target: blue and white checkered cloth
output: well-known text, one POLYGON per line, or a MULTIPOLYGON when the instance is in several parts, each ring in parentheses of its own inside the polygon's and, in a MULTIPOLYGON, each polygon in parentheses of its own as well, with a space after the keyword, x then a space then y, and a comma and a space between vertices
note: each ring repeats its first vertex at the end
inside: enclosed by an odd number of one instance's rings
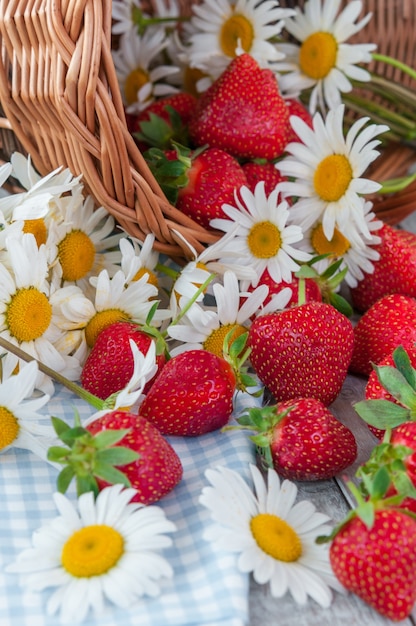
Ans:
MULTIPOLYGON (((178 529, 172 536, 174 546, 162 552, 174 568, 174 578, 162 584, 160 596, 155 599, 143 598, 128 610, 122 610, 108 603, 104 614, 98 619, 91 618, 84 622, 84 626, 244 626, 248 621, 248 575, 238 572, 235 555, 220 552, 203 538, 203 532, 210 522, 209 512, 197 502, 202 489, 207 483, 203 474, 207 468, 225 465, 239 471, 247 479, 249 475, 248 465, 255 460, 255 448, 245 432, 232 430, 222 433, 218 431, 196 438, 170 437, 170 441, 181 459, 184 469, 183 480, 175 489, 158 503, 178 529)), ((27 451, 11 449, 0 455, 0 626, 57 626, 57 618, 47 616, 45 610, 47 595, 30 593, 20 586, 18 575, 4 572, 5 566, 12 562, 22 550, 30 547, 32 532, 58 515, 51 495, 56 489, 57 470, 27 451)), ((93 413, 92 408, 65 389, 59 387, 47 406, 49 413, 72 423, 75 405, 83 420, 93 413)), ((236 413, 249 404, 254 405, 260 401, 240 393, 237 397, 236 413)), ((75 491, 70 489, 67 495, 75 500, 75 491)))

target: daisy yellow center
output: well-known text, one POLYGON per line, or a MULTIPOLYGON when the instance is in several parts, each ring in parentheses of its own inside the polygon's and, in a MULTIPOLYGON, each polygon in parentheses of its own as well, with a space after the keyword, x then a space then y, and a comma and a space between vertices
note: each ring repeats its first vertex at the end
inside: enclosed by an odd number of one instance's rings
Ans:
POLYGON ((75 532, 66 542, 63 547, 61 558, 63 568, 71 575, 78 578, 85 578, 103 575, 115 566, 124 552, 124 540, 120 533, 112 527, 105 525, 89 525, 75 532))
POLYGON ((85 330, 85 334, 87 345, 92 348, 100 332, 112 324, 121 321, 129 321, 129 316, 120 309, 108 309, 97 313, 96 313, 87 324, 85 330))
POLYGON ((330 254, 336 257, 342 257, 347 252, 350 247, 350 243, 346 237, 335 227, 333 237, 329 241, 325 236, 323 229, 322 224, 318 224, 313 230, 311 234, 311 241, 313 248, 318 255, 325 254, 330 254))
POLYGON ((13 443, 17 439, 19 432, 19 424, 17 419, 8 409, 4 407, 0 407, 0 451, 13 443))
POLYGON ((239 43, 245 52, 249 52, 252 46, 254 36, 254 32, 252 24, 244 15, 238 14, 234 14, 224 22, 219 35, 220 41, 220 46, 225 55, 229 57, 235 57, 237 44, 238 46, 239 43))
POLYGON ((252 534, 259 548, 276 560, 287 562, 293 562, 298 560, 302 553, 302 544, 298 535, 290 525, 282 519, 277 516, 270 514, 259 514, 251 519, 250 525, 252 534))
POLYGON ((266 259, 276 256, 282 245, 281 233, 277 226, 268 221, 264 221, 255 223, 250 230, 247 239, 248 245, 253 257, 266 259))
POLYGON ((146 71, 139 67, 133 71, 127 76, 124 87, 125 96, 127 104, 130 105, 137 102, 137 93, 145 84, 149 82, 149 75, 146 71))
POLYGON ((34 235, 39 248, 41 244, 45 244, 47 239, 47 230, 46 225, 44 220, 40 218, 41 219, 26 220, 24 221, 23 230, 24 233, 30 233, 34 235))
POLYGON ((146 274, 148 275, 147 282, 152 285, 156 287, 158 287, 158 280, 156 274, 147 268, 143 267, 138 270, 138 271, 133 278, 133 281, 137 281, 141 278, 146 274))
POLYGON ((316 32, 307 37, 301 46, 299 56, 299 62, 302 72, 307 76, 313 79, 318 80, 325 78, 336 65, 337 53, 338 47, 336 39, 331 33, 325 32, 316 32))
POLYGON ((58 245, 58 254, 63 273, 62 280, 73 281, 81 279, 90 271, 93 266, 95 254, 95 247, 89 236, 84 232, 80 230, 73 230, 66 235, 58 245))
POLYGON ((223 346, 224 340, 228 333, 233 330, 233 332, 230 339, 230 343, 246 332, 246 328, 240 325, 227 324, 227 325, 221 326, 213 331, 206 339, 203 344, 203 348, 208 351, 220 357, 223 357, 223 346))
POLYGON ((20 289, 13 295, 7 308, 6 317, 6 322, 10 333, 19 343, 33 341, 42 336, 49 326, 52 318, 52 308, 46 296, 34 287, 20 289))
POLYGON ((327 202, 336 202, 345 194, 351 182, 353 176, 351 164, 345 155, 338 154, 326 156, 318 165, 314 175, 314 188, 318 196, 323 200, 327 202))

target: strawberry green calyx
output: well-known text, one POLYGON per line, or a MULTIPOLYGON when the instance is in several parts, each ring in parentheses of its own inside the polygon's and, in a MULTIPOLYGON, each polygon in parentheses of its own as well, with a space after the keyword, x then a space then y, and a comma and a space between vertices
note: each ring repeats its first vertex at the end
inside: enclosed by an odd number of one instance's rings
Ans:
POLYGON ((236 389, 250 394, 255 397, 260 397, 263 392, 263 385, 259 385, 259 381, 248 373, 248 367, 245 365, 252 349, 246 347, 248 332, 243 333, 235 338, 235 329, 231 329, 224 338, 223 347, 223 357, 232 367, 236 380, 236 389))
POLYGON ((387 365, 379 366, 373 364, 373 368, 376 372, 380 384, 397 402, 386 399, 369 399, 354 404, 354 408, 360 417, 370 425, 382 429, 389 429, 394 428, 405 422, 416 420, 416 371, 411 364, 408 354, 403 346, 398 346, 392 354, 395 367, 387 365))
POLYGON ((357 504, 333 530, 329 535, 317 537, 317 543, 324 543, 332 540, 349 521, 356 517, 360 518, 367 528, 371 529, 375 520, 376 510, 397 510, 415 520, 416 515, 411 511, 405 508, 398 508, 406 498, 416 498, 416 490, 406 471, 405 460, 415 451, 405 446, 392 445, 388 441, 375 446, 367 462, 361 465, 356 472, 356 478, 360 481, 356 484, 350 480, 346 485, 354 497, 357 504))
POLYGON ((256 407, 250 408, 237 419, 238 426, 236 428, 252 430, 256 433, 248 437, 255 443, 261 459, 266 468, 274 468, 271 448, 271 444, 273 439, 275 426, 284 419, 290 410, 290 408, 279 413, 277 411, 276 406, 264 406, 260 408, 256 407))
POLYGON ((126 465, 133 462, 139 458, 139 454, 128 448, 115 445, 129 432, 128 429, 109 430, 93 435, 81 425, 79 414, 75 411, 74 426, 70 426, 62 420, 56 417, 51 418, 56 434, 66 447, 51 446, 48 451, 47 460, 64 466, 57 478, 57 487, 59 492, 65 493, 74 478, 76 482, 77 495, 91 491, 97 496, 99 490, 97 480, 99 478, 111 484, 121 484, 130 488, 130 482, 126 475, 115 467, 126 465))
POLYGON ((183 123, 181 116, 173 107, 167 104, 165 108, 169 118, 169 122, 162 117, 150 111, 148 120, 142 120, 139 125, 139 132, 133 133, 133 136, 140 141, 144 142, 150 146, 162 150, 171 149, 175 141, 181 144, 186 144, 188 140, 186 127, 183 123))
POLYGON ((343 261, 342 258, 332 263, 320 274, 313 266, 317 262, 329 256, 327 253, 313 258, 307 263, 301 265, 295 276, 300 279, 298 304, 305 304, 305 297, 304 290, 301 294, 301 282, 304 286, 304 280, 307 278, 314 280, 319 286, 322 296, 323 301, 330 304, 347 317, 351 317, 353 312, 352 308, 348 301, 336 291, 343 281, 349 268, 339 269, 343 261))

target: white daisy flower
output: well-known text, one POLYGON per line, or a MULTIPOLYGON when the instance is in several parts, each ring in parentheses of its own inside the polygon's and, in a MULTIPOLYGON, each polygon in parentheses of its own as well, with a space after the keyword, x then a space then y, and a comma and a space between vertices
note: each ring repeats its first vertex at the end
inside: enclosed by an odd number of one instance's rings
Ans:
POLYGON ((288 480, 281 482, 275 470, 268 470, 268 486, 257 467, 250 465, 254 486, 254 493, 238 472, 225 467, 207 470, 205 474, 211 486, 203 488, 199 502, 209 510, 214 524, 205 531, 205 538, 215 544, 219 550, 237 553, 239 571, 253 573, 254 580, 260 584, 269 583, 272 596, 281 598, 289 591, 296 602, 301 605, 306 604, 308 595, 324 608, 330 606, 332 599, 331 587, 342 592, 342 587, 333 573, 329 561, 328 544, 319 545, 315 543, 316 536, 328 534, 331 529, 325 524, 330 520, 327 516, 316 511, 315 506, 309 501, 296 502, 297 486, 288 480))
MULTIPOLYGON (((310 260, 310 255, 302 251, 296 250, 292 245, 302 239, 303 235, 301 227, 297 225, 287 225, 289 214, 288 203, 284 200, 279 201, 280 185, 267 197, 264 181, 260 181, 256 186, 254 193, 244 186, 240 188, 240 197, 235 193, 236 207, 224 203, 222 209, 229 219, 218 218, 211 220, 210 226, 228 233, 238 225, 233 238, 229 240, 223 249, 237 253, 238 257, 237 262, 252 266, 256 273, 256 277, 250 283, 256 287, 260 277, 266 269, 276 283, 283 281, 290 283, 292 279, 292 273, 299 269, 299 262, 310 260)), ((243 280, 241 287, 245 290, 249 285, 243 280)))
POLYGON ((159 253, 153 249, 155 239, 155 235, 149 234, 142 243, 129 237, 120 238, 119 245, 121 256, 121 268, 125 275, 127 283, 137 280, 147 273, 148 276, 148 282, 157 287, 159 286, 158 277, 155 269, 159 260, 159 253))
MULTIPOLYGON (((20 238, 14 237, 6 241, 11 272, 2 263, 0 267, 0 333, 7 340, 57 372, 64 372, 67 377, 76 380, 80 373, 80 365, 71 357, 58 351, 54 344, 65 333, 58 327, 51 300, 52 295, 48 279, 48 267, 46 250, 44 244, 38 248, 35 238, 32 234, 23 234, 20 238)), ((53 392, 53 383, 48 377, 40 373, 36 385, 46 393, 53 392)), ((59 289, 53 296, 59 295, 59 289)))
MULTIPOLYGON (((94 299, 92 300, 85 296, 81 289, 72 285, 61 289, 58 295, 54 294, 53 301, 60 327, 66 331, 77 331, 75 337, 89 348, 93 346, 100 331, 115 322, 128 320, 141 324, 145 323, 147 317, 154 303, 154 299, 157 295, 157 288, 149 283, 145 274, 138 280, 127 284, 124 273, 120 270, 110 279, 107 270, 102 270, 98 276, 89 279, 94 288, 94 299)), ((155 314, 152 321, 156 323, 171 317, 171 311, 158 309, 155 314)), ((79 345, 72 347, 79 350, 79 345)))
POLYGON ((179 70, 175 66, 159 64, 152 67, 154 59, 167 47, 168 41, 163 30, 147 31, 140 37, 131 30, 120 37, 119 48, 113 52, 113 59, 121 90, 122 96, 127 112, 132 114, 139 113, 147 107, 155 98, 165 96, 177 92, 177 88, 162 81, 179 70))
POLYGON ((348 131, 345 137, 343 131, 344 105, 340 105, 328 112, 324 120, 318 112, 313 118, 313 129, 298 117, 291 117, 292 126, 301 141, 289 143, 286 149, 290 156, 283 158, 276 166, 284 176, 295 179, 280 183, 280 189, 285 193, 298 199, 290 209, 290 220, 304 229, 311 227, 316 221, 322 221, 325 236, 328 240, 332 239, 335 227, 348 237, 352 230, 357 230, 367 237, 371 237, 362 209, 360 195, 372 193, 380 189, 380 184, 362 177, 365 170, 378 156, 379 152, 373 149, 381 143, 373 138, 388 130, 388 126, 372 124, 365 126, 369 117, 359 118, 348 131))
POLYGON ((94 201, 90 195, 86 199, 75 197, 61 207, 62 213, 62 220, 50 224, 47 246, 56 248, 56 259, 53 264, 52 281, 59 286, 68 282, 77 284, 85 292, 89 287, 89 277, 98 275, 102 269, 106 269, 111 276, 120 269, 119 265, 121 256, 118 245, 122 233, 114 234, 115 220, 103 207, 95 208, 94 201))
MULTIPOLYGON (((178 323, 168 326, 167 333, 172 338, 180 341, 181 345, 171 350, 171 355, 190 349, 204 349, 219 356, 223 356, 223 345, 225 337, 229 332, 233 331, 233 340, 246 332, 249 321, 259 310, 268 294, 268 289, 267 285, 261 285, 249 294, 240 294, 237 276, 231 271, 226 271, 223 278, 224 284, 214 284, 213 289, 216 305, 215 310, 205 310, 196 303, 192 304, 190 308, 178 323)), ((180 301, 181 307, 188 300, 184 299, 180 301)))
POLYGON ((50 396, 45 394, 36 398, 32 397, 35 388, 38 375, 38 367, 36 361, 32 361, 20 368, 17 374, 8 374, 3 370, 2 380, 0 384, 0 453, 12 447, 29 450, 46 461, 48 448, 55 439, 55 434, 51 425, 40 424, 38 420, 44 420, 50 416, 38 412, 49 402, 50 396))
POLYGON ((70 624, 82 622, 92 608, 95 617, 103 613, 106 600, 123 609, 128 608, 144 595, 154 597, 160 593, 159 580, 173 577, 173 569, 159 551, 172 545, 172 539, 165 534, 176 530, 175 525, 167 519, 163 510, 157 506, 146 506, 130 502, 136 491, 118 484, 101 490, 95 502, 93 492, 87 492, 78 498, 76 507, 62 493, 54 493, 54 500, 60 515, 34 532, 32 543, 33 547, 22 552, 15 561, 6 568, 8 572, 23 574, 22 581, 26 589, 37 592, 54 587, 46 607, 47 615, 54 615, 59 612, 60 622, 70 624))
POLYGON ((191 65, 199 68, 216 78, 222 73, 230 62, 237 54, 248 53, 263 67, 267 66, 269 62, 275 62, 283 57, 272 41, 282 30, 285 18, 295 13, 290 9, 280 8, 275 0, 267 0, 263 2, 256 0, 204 0, 201 4, 193 6, 193 14, 191 18, 191 25, 195 31, 188 38, 189 48, 187 53, 191 65))
POLYGON ((364 278, 364 273, 371 274, 374 270, 374 264, 380 257, 380 253, 373 247, 381 243, 381 239, 376 233, 383 225, 382 221, 378 220, 372 210, 372 203, 362 199, 362 211, 371 237, 365 237, 357 231, 352 231, 348 238, 335 227, 332 239, 328 240, 324 234, 322 223, 318 222, 305 232, 303 241, 299 244, 300 248, 311 253, 313 257, 327 254, 328 256, 314 263, 314 267, 320 275, 331 264, 337 260, 343 259, 339 268, 340 272, 347 268, 347 272, 344 278, 347 285, 352 288, 357 286, 358 282, 364 278))
POLYGON ((65 193, 73 190, 80 186, 80 177, 75 178, 68 169, 57 168, 42 178, 32 166, 30 158, 16 152, 11 157, 12 170, 11 175, 18 180, 21 185, 26 191, 10 194, 0 199, 0 210, 8 221, 25 220, 34 220, 44 218, 53 208, 55 201, 65 193))
POLYGON ((312 87, 309 103, 310 109, 313 114, 318 107, 323 111, 328 107, 333 108, 341 103, 341 94, 352 90, 351 80, 362 81, 370 81, 371 74, 357 64, 368 63, 372 60, 371 52, 376 49, 376 44, 346 44, 347 40, 362 29, 371 20, 371 12, 357 22, 363 3, 359 0, 350 1, 340 13, 341 0, 308 0, 304 6, 304 13, 296 6, 296 16, 285 21, 285 30, 300 42, 299 46, 289 44, 277 46, 286 56, 282 66, 282 70, 290 69, 279 77, 279 84, 283 92, 303 91, 312 87))

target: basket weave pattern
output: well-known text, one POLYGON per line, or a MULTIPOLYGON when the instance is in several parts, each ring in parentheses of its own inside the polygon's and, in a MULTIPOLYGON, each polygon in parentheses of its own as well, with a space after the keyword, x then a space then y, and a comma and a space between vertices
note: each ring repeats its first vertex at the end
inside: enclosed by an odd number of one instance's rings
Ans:
MULTIPOLYGON (((189 251, 177 234, 178 230, 199 252, 219 236, 201 227, 168 203, 127 129, 122 102, 111 54, 111 2, 100 0, 0 0, 0 101, 5 117, 0 124, 5 129, 10 129, 25 152, 31 155, 35 167, 42 176, 60 166, 69 167, 74 175, 82 174, 86 190, 115 217, 119 224, 130 234, 141 239, 148 233, 154 233, 156 249, 178 260, 189 257, 189 251)), ((374 33, 383 33, 380 50, 413 65, 415 52, 413 37, 416 20, 416 2, 399 0, 382 3, 383 9, 374 0, 366 3, 366 11, 373 9, 372 32, 360 33, 362 40, 370 42, 374 33)), ((404 201, 387 199, 387 209, 378 201, 374 209, 391 223, 398 221, 416 207, 416 185, 407 190, 404 201)), ((397 176, 408 167, 413 151, 400 149, 387 163, 387 177, 397 176)), ((376 169, 371 177, 382 181, 380 171, 376 169)), ((183 8, 189 12, 190 2, 183 1, 183 8)), ((294 3, 281 1, 281 5, 289 6, 294 3)), ((392 79, 400 80, 396 72, 392 79)), ((386 169, 380 159, 380 167, 386 169)))

